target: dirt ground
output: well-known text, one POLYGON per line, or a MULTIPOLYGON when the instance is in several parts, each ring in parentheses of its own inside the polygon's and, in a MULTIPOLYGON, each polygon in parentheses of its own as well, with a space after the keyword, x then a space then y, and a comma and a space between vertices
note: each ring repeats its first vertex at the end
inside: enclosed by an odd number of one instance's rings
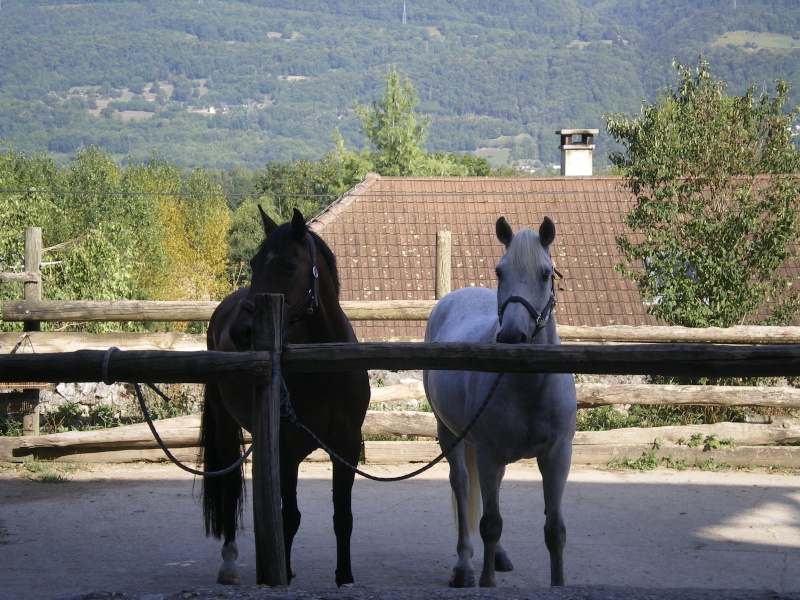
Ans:
MULTIPOLYGON (((122 600, 301 598, 533 598, 569 600, 600 598, 713 598, 717 600, 800 599, 800 477, 759 473, 657 470, 644 473, 576 468, 571 474, 564 503, 568 538, 565 554, 567 588, 550 590, 548 560, 542 533, 543 522, 540 478, 534 466, 510 465, 501 498, 505 526, 503 542, 516 566, 513 572, 499 575, 497 590, 448 591, 447 582, 456 557, 446 465, 440 465, 411 481, 380 484, 357 477, 354 493, 353 563, 356 587, 337 591, 333 583, 334 557, 329 463, 304 463, 298 495, 303 521, 294 545, 293 562, 298 575, 289 590, 255 587, 251 504, 245 508, 245 530, 239 544, 242 587, 233 590, 214 584, 220 562, 218 541, 204 537, 197 479, 173 466, 164 464, 52 466, 34 472, 20 465, 0 464, 0 600, 32 600, 116 598, 122 600)), ((365 469, 377 475, 398 475, 419 465, 396 465, 366 465, 365 469)), ((479 539, 475 540, 477 568, 482 550, 479 539)))

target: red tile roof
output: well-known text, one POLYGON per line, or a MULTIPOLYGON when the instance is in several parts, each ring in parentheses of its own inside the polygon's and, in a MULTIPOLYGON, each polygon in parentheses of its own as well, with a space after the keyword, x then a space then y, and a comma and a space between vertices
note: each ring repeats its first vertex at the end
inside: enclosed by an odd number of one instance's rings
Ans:
MULTIPOLYGON (((664 324, 647 314, 635 285, 612 269, 620 257, 614 237, 626 230, 621 217, 631 209, 633 199, 622 187, 620 177, 478 178, 384 177, 372 174, 310 222, 310 227, 324 238, 337 256, 342 284, 341 300, 434 300, 436 235, 439 230, 451 231, 452 289, 473 285, 495 287, 494 268, 503 251, 494 234, 495 219, 504 215, 514 229, 537 228, 546 214, 556 223, 556 239, 551 251, 555 267, 564 275, 558 286, 556 316, 559 324, 591 326, 664 324)), ((353 323, 360 340, 419 340, 424 334, 425 322, 374 321, 353 323)))

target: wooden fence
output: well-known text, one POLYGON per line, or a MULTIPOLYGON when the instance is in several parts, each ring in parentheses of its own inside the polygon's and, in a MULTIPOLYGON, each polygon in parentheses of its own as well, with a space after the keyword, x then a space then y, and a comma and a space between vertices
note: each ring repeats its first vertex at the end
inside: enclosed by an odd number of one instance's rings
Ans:
POLYGON ((628 373, 649 373, 666 375, 753 376, 791 376, 800 370, 800 345, 780 345, 749 347, 702 344, 667 344, 530 346, 526 345, 399 343, 368 344, 282 345, 279 340, 283 297, 273 296, 272 310, 264 317, 264 296, 256 296, 256 319, 271 323, 268 327, 254 326, 254 330, 273 340, 270 351, 237 353, 153 351, 119 351, 85 350, 56 354, 13 354, 0 356, 0 379, 13 382, 41 378, 57 381, 80 381, 104 379, 119 381, 155 380, 204 382, 225 377, 247 378, 257 383, 254 404, 255 423, 252 442, 256 449, 253 462, 253 495, 255 522, 257 582, 273 585, 286 583, 285 563, 281 556, 282 552, 276 442, 280 396, 278 379, 270 376, 274 369, 314 372, 340 368, 445 369, 521 372, 628 373), (280 365, 273 361, 274 352, 282 348, 280 365))
MULTIPOLYGON (((258 295, 254 320, 254 348, 261 351, 239 353, 158 351, 154 350, 123 351, 81 350, 63 353, 18 353, 20 339, 9 354, 0 356, 0 382, 52 381, 73 382, 106 380, 121 381, 204 382, 229 377, 246 378, 254 382, 253 417, 253 499, 257 584, 285 585, 287 581, 283 552, 277 448, 280 394, 278 378, 281 369, 309 372, 346 368, 406 370, 411 369, 451 369, 516 372, 570 372, 578 374, 640 374, 727 377, 782 377, 800 374, 800 344, 788 343, 765 346, 723 346, 711 344, 651 344, 542 346, 481 344, 378 343, 319 345, 282 345, 280 335, 283 297, 258 295), (283 349, 280 363, 273 361, 276 351, 283 349)), ((25 279, 26 299, 22 304, 11 302, 3 303, 3 320, 24 320, 28 342, 42 320, 78 320, 77 303, 45 303, 26 294, 28 286, 39 288, 39 282, 25 279)), ((92 320, 206 320, 182 315, 168 319, 160 309, 135 316, 115 311, 120 303, 87 304, 92 320)), ((798 447, 778 447, 775 452, 754 453, 748 460, 767 455, 768 464, 778 464, 787 458, 792 466, 800 465, 798 447)), ((786 419, 776 429, 790 431, 779 441, 800 442, 798 423, 786 419)), ((653 447, 662 450, 668 437, 666 431, 646 430, 653 447)), ((700 434, 686 433, 675 444, 695 448, 687 443, 700 434)), ((617 447, 627 445, 617 437, 611 445, 617 447)), ((140 310, 150 309, 152 304, 137 303, 140 310)), ((26 249, 26 272, 31 270, 26 249)), ((410 318, 410 314, 385 318, 410 318)), ((717 439, 715 433, 705 437, 717 439)))
MULTIPOLYGON (((41 356, 112 347, 133 351, 161 351, 188 352, 205 350, 205 336, 169 333, 125 333, 93 334, 38 331, 38 322, 147 321, 208 321, 217 302, 125 302, 41 301, 35 248, 42 248, 35 231, 26 231, 26 243, 30 238, 33 251, 26 251, 26 274, 0 274, 8 280, 25 284, 25 300, 3 302, 3 320, 27 323, 23 333, 0 333, 0 354, 24 354, 34 352, 41 356)), ((656 374, 655 366, 672 365, 672 355, 694 356, 702 344, 791 345, 800 344, 800 327, 747 327, 696 329, 673 327, 557 327, 565 346, 559 352, 571 352, 573 373, 656 374), (601 346, 586 348, 588 363, 577 352, 585 342, 614 348, 612 355, 626 357, 612 365, 605 363, 601 346), (642 343, 673 343, 658 355, 647 354, 655 349, 642 343), (645 355, 655 362, 638 362, 645 355)), ((643 448, 657 447, 661 454, 692 461, 702 460, 711 455, 700 446, 683 443, 692 439, 734 439, 735 446, 713 453, 722 461, 743 464, 800 465, 796 448, 767 445, 800 441, 800 428, 796 419, 775 417, 764 423, 729 423, 677 428, 634 428, 602 432, 579 432, 576 438, 576 462, 600 463, 619 457, 640 455, 643 448)), ((624 384, 579 383, 577 387, 579 406, 677 404, 800 408, 800 390, 790 387, 665 386, 624 384)), ((397 320, 426 320, 436 301, 396 302, 343 302, 344 310, 352 320, 392 319, 397 320)), ((368 415, 364 433, 434 437, 435 433, 431 414, 415 413, 399 415, 393 410, 368 415)), ((400 452, 396 442, 372 442, 367 448, 367 458, 374 462, 403 456, 408 460, 422 460, 436 453, 435 444, 423 442, 406 445, 400 452)), ((362 344, 353 352, 386 352, 382 368, 397 370, 407 355, 418 352, 422 344, 394 343, 382 345, 362 344)), ((48 450, 44 439, 25 441, 26 452, 57 456, 60 439, 48 450)), ((317 349, 287 347, 286 360, 291 361, 317 349)), ((724 372, 730 375, 743 375, 736 349, 730 348, 733 367, 724 372)), ((146 457, 138 442, 135 447, 123 447, 118 456, 146 457)), ((439 294, 447 290, 446 277, 436 277, 439 294)), ((348 356, 347 361, 370 360, 337 350, 337 356, 348 356)), ((81 449, 94 453, 98 448, 85 441, 81 449)), ((29 381, 42 379, 41 371, 34 370, 29 381)), ((799 371, 788 365, 784 375, 797 375, 799 371)), ((697 364, 689 361, 679 368, 688 369, 697 364)), ((486 363, 479 359, 473 368, 483 368, 486 363)), ((98 379, 95 373, 79 381, 98 379)), ((708 375, 708 370, 693 373, 708 375)))

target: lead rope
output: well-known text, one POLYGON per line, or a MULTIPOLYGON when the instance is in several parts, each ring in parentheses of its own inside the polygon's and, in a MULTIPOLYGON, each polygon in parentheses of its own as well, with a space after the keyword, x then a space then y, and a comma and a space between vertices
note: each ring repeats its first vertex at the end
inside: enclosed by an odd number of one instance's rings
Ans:
MULTIPOLYGON (((189 467, 182 463, 176 458, 172 454, 158 434, 145 403, 141 390, 140 384, 134 382, 134 386, 141 410, 150 429, 159 446, 172 463, 185 471, 195 475, 206 477, 215 477, 227 475, 240 467, 253 451, 253 444, 233 464, 224 469, 216 471, 203 471, 189 467)), ((146 385, 163 399, 169 401, 170 399, 153 384, 146 383, 146 385)))
MULTIPOLYGON (((139 405, 148 426, 158 445, 172 463, 185 471, 194 475, 206 477, 217 477, 226 475, 239 468, 250 455, 253 448, 252 444, 232 465, 224 469, 216 471, 203 471, 189 467, 178 460, 170 451, 159 435, 156 429, 144 399, 141 388, 140 383, 133 383, 139 405)), ((108 377, 108 367, 111 355, 115 351, 120 350, 116 347, 110 347, 106 352, 102 361, 101 374, 103 382, 109 385, 114 382, 108 377)), ((170 400, 164 393, 151 383, 145 383, 148 387, 166 401, 170 400)))
POLYGON ((281 379, 282 392, 281 399, 281 417, 287 418, 292 425, 308 434, 330 457, 359 475, 367 479, 379 482, 396 482, 412 478, 430 469, 446 457, 467 435, 487 406, 505 373, 498 373, 491 387, 481 405, 469 423, 459 436, 444 450, 428 464, 412 472, 403 475, 392 477, 380 477, 364 472, 344 459, 331 449, 313 432, 298 420, 291 404, 285 380, 281 379))
MULTIPOLYGON (((410 473, 393 477, 380 477, 360 470, 357 466, 350 463, 334 451, 306 426, 298 420, 292 406, 285 380, 281 376, 281 417, 286 419, 297 429, 303 431, 317 443, 331 458, 364 478, 379 482, 395 482, 410 479, 430 469, 444 459, 468 434, 488 405, 505 373, 498 373, 484 400, 467 426, 455 440, 435 458, 424 466, 410 473)), ((139 383, 133 383, 141 411, 154 438, 161 449, 172 463, 190 474, 206 477, 224 476, 239 468, 252 452, 253 445, 235 462, 227 468, 216 471, 203 471, 186 466, 173 455, 158 433, 146 405, 139 383)), ((111 346, 104 355, 101 368, 102 381, 108 385, 113 384, 108 375, 108 368, 111 355, 119 349, 111 346)), ((170 400, 164 393, 151 383, 145 383, 148 387, 166 401, 170 400)), ((273 377, 277 371, 273 369, 273 377)))

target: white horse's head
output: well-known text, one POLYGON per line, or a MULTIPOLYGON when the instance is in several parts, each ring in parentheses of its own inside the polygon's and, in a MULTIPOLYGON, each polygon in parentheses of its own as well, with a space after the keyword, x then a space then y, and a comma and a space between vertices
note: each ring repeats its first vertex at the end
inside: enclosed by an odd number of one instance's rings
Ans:
POLYGON ((497 238, 507 249, 495 268, 498 281, 498 310, 499 326, 496 340, 501 343, 524 343, 534 340, 546 326, 549 321, 555 302, 553 291, 553 268, 549 248, 555 237, 555 226, 552 220, 545 216, 539 228, 538 234, 528 229, 515 233, 504 217, 500 217, 496 223, 497 238))

